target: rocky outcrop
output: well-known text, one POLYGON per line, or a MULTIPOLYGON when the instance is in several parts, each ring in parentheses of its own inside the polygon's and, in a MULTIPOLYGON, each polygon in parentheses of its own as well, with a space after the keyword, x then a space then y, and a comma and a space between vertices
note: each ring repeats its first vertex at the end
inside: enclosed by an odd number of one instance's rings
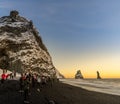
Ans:
POLYGON ((101 79, 99 71, 97 71, 97 79, 101 79))
POLYGON ((83 76, 80 70, 79 69, 75 75, 75 79, 83 79, 83 76))
POLYGON ((58 72, 54 66, 52 62, 52 59, 46 47, 43 43, 38 31, 37 31, 32 22, 23 17, 19 16, 19 12, 17 11, 11 11, 9 16, 5 16, 0 18, 0 68, 5 69, 18 71, 17 72, 31 71, 35 72, 49 76, 61 77, 61 76, 58 72))
POLYGON ((56 74, 57 78, 62 79, 66 78, 56 69, 56 74))

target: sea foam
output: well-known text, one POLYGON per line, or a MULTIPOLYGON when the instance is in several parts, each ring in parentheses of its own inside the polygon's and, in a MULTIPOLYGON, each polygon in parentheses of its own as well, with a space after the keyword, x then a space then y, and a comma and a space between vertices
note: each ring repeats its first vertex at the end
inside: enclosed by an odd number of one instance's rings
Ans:
POLYGON ((74 86, 83 88, 84 89, 91 91, 94 91, 104 93, 115 95, 120 95, 120 79, 99 79, 101 80, 95 79, 60 79, 61 82, 74 86))

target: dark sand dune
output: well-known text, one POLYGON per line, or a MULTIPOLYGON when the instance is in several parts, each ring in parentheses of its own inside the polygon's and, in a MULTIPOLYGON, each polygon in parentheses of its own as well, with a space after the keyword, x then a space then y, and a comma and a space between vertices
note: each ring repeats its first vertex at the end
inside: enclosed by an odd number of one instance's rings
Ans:
MULTIPOLYGON (((116 96, 112 95, 99 93, 85 90, 80 88, 70 86, 70 85, 59 83, 54 83, 52 87, 50 85, 44 86, 40 92, 37 91, 37 88, 32 89, 31 91, 30 100, 30 104, 50 104, 48 103, 51 99, 52 100, 56 102, 56 104, 120 104, 120 96, 116 96)), ((19 90, 19 82, 17 81, 6 81, 4 85, 0 85, 0 104, 23 104, 23 93, 20 93, 19 90)))

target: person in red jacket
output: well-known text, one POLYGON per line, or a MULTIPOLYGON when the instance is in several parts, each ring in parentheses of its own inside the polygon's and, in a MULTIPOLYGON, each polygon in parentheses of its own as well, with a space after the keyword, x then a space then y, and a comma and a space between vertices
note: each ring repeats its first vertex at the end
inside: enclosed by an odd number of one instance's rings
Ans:
POLYGON ((1 76, 1 83, 3 84, 6 79, 6 76, 4 72, 1 76))
POLYGON ((7 74, 6 77, 6 79, 11 75, 9 74, 7 74))
POLYGON ((3 82, 8 78, 9 74, 5 74, 5 72, 3 72, 3 74, 1 76, 1 83, 5 83, 3 82))

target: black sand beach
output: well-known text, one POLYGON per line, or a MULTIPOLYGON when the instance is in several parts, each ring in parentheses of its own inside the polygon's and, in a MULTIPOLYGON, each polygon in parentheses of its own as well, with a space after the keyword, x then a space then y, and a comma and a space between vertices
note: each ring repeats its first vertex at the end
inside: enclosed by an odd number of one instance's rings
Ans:
MULTIPOLYGON (((75 87, 65 84, 64 84, 60 82, 55 82, 52 87, 49 85, 43 87, 40 92, 36 90, 38 89, 36 88, 32 89, 31 91, 30 100, 30 104, 50 104, 49 101, 52 100, 56 102, 56 104, 120 104, 120 96, 111 95, 107 94, 99 93, 85 90, 81 88, 75 87)), ((0 85, 0 104, 23 104, 23 93, 20 93, 19 90, 19 82, 17 81, 8 81, 4 84, 6 85, 0 85)))

